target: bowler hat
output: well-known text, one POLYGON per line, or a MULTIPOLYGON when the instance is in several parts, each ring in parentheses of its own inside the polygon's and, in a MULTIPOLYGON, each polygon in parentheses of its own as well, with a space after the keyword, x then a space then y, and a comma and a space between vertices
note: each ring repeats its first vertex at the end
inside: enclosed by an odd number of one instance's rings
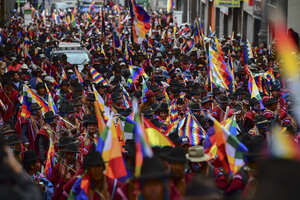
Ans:
POLYGON ((95 100, 95 95, 91 93, 90 92, 87 96, 86 100, 88 100, 92 102, 96 101, 95 100))
POLYGON ((280 88, 278 86, 274 85, 271 87, 271 91, 280 91, 280 88))
POLYGON ((64 137, 59 138, 59 140, 57 144, 55 145, 58 147, 64 147, 71 143, 72 142, 72 138, 68 136, 64 136, 64 137))
POLYGON ((206 153, 205 155, 204 148, 201 146, 193 146, 188 149, 188 154, 186 154, 187 159, 191 162, 201 162, 206 161, 210 158, 206 153))
POLYGON ((213 95, 215 96, 219 94, 221 94, 220 89, 218 88, 214 88, 213 91, 213 95))
POLYGON ((89 151, 87 155, 85 156, 83 160, 83 164, 85 169, 89 168, 91 166, 105 166, 105 164, 102 157, 101 153, 97 151, 89 151))
POLYGON ((72 104, 70 104, 66 106, 65 111, 67 114, 74 113, 75 112, 74 105, 72 104))
POLYGON ((83 119, 84 126, 86 126, 90 124, 97 124, 98 122, 97 121, 97 117, 96 119, 95 115, 87 114, 89 115, 85 115, 83 119))
POLYGON ((195 102, 192 102, 189 107, 191 111, 200 111, 201 109, 199 103, 195 102))
POLYGON ((227 95, 221 95, 219 100, 217 101, 222 104, 224 103, 228 103, 229 101, 227 95))
POLYGON ((8 144, 6 145, 12 145, 21 143, 22 141, 17 134, 13 134, 9 136, 6 143, 8 144))
POLYGON ((165 111, 168 112, 169 110, 169 108, 167 107, 169 107, 167 103, 161 103, 159 109, 157 110, 161 111, 165 111))
POLYGON ((142 181, 157 179, 161 179, 169 177, 168 176, 168 175, 162 162, 159 158, 155 157, 149 158, 150 157, 146 157, 143 161, 143 163, 141 169, 141 176, 138 178, 142 181))
POLYGON ((156 98, 156 101, 160 101, 165 98, 165 95, 162 93, 158 93, 155 98, 156 98))
POLYGON ((39 157, 34 150, 29 150, 24 152, 23 163, 33 162, 38 160, 39 158, 39 157))
POLYGON ((38 104, 36 103, 32 103, 30 107, 30 112, 34 112, 33 111, 43 108, 38 104))
POLYGON ((212 102, 212 100, 207 96, 203 97, 201 100, 201 104, 207 103, 208 102, 212 102))
POLYGON ((53 111, 49 111, 45 113, 44 117, 45 121, 47 119, 54 119, 55 117, 55 113, 54 115, 53 111))
POLYGON ((6 124, 4 124, 0 130, 0 133, 4 135, 6 134, 13 133, 16 131, 12 129, 11 129, 10 125, 6 124))
POLYGON ((266 105, 266 106, 270 106, 270 105, 278 103, 278 100, 274 98, 271 98, 267 100, 266 105))
POLYGON ((45 84, 40 82, 36 85, 36 89, 38 89, 42 87, 46 88, 45 87, 45 84))
POLYGON ((183 147, 179 146, 176 147, 167 155, 166 156, 167 159, 171 161, 175 161, 184 162, 187 160, 186 157, 185 151, 184 151, 183 147))
POLYGON ((70 143, 66 145, 65 149, 62 149, 61 152, 77 153, 79 153, 78 149, 76 144, 72 143, 70 143))
POLYGON ((122 99, 122 97, 119 92, 113 92, 111 95, 112 101, 115 102, 120 99, 122 99))
POLYGON ((269 124, 270 124, 270 121, 265 117, 267 116, 261 115, 256 115, 254 120, 256 125, 269 124))
POLYGON ((254 97, 252 98, 251 98, 249 103, 251 107, 252 106, 253 107, 255 105, 259 103, 259 101, 254 97))
POLYGON ((60 85, 61 86, 65 85, 69 85, 69 84, 68 80, 63 80, 60 85))
POLYGON ((152 108, 146 108, 142 110, 143 115, 147 116, 151 116, 154 115, 154 112, 152 108))

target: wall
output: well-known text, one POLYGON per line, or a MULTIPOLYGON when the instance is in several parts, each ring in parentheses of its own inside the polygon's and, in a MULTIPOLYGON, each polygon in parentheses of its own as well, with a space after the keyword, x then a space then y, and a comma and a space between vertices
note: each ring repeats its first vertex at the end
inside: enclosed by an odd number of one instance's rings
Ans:
POLYGON ((300 1, 298 0, 288 0, 288 7, 287 18, 288 28, 293 28, 300 36, 300 21, 299 23, 300 15, 300 1))

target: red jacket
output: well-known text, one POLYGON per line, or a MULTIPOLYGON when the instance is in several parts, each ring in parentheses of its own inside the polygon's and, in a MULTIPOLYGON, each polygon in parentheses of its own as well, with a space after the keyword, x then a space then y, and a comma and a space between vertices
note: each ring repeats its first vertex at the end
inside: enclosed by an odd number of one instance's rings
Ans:
POLYGON ((1 107, 0 106, 1 112, 1 114, 3 118, 4 122, 8 122, 8 120, 12 117, 15 110, 15 107, 17 103, 18 99, 19 92, 14 89, 11 90, 11 92, 7 92, 6 88, 0 92, 0 99, 3 103, 6 108, 6 112, 4 109, 3 111, 1 107))

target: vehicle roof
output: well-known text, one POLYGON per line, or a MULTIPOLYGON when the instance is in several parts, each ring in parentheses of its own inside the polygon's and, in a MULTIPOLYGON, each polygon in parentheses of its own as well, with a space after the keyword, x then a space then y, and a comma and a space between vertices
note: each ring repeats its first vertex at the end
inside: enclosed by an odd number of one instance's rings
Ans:
POLYGON ((58 45, 58 47, 62 48, 73 47, 81 47, 81 44, 79 43, 74 42, 70 43, 66 42, 60 42, 58 45))

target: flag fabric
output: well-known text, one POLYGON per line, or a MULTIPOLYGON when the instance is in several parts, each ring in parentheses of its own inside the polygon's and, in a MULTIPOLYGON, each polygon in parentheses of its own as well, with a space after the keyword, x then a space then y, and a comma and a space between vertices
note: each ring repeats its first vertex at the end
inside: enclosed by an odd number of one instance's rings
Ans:
POLYGON ((105 125, 104 120, 101 113, 101 107, 99 101, 95 101, 94 104, 95 109, 95 113, 97 120, 98 130, 100 136, 101 134, 104 130, 105 125))
POLYGON ((183 120, 181 120, 178 126, 178 135, 180 136, 184 135, 188 136, 190 144, 194 146, 195 145, 200 145, 203 141, 205 138, 205 132, 193 114, 189 111, 188 112, 183 120))
POLYGON ((249 76, 248 83, 248 88, 250 95, 251 93, 251 98, 255 98, 259 101, 263 100, 262 99, 257 86, 254 78, 252 73, 250 69, 246 66, 246 70, 247 70, 249 76))
POLYGON ((81 177, 77 179, 73 186, 68 199, 71 200, 88 200, 88 191, 91 184, 90 181, 90 175, 88 173, 84 173, 81 177))
POLYGON ((135 168, 135 176, 138 177, 140 176, 142 163, 143 163, 143 159, 146 157, 152 157, 153 155, 152 149, 150 147, 149 141, 145 132, 145 129, 143 128, 141 120, 139 115, 138 114, 138 103, 137 99, 134 99, 133 102, 134 119, 136 124, 134 132, 135 134, 136 149, 135 168))
POLYGON ((178 121, 178 116, 177 105, 176 100, 170 107, 170 122, 172 123, 176 121, 178 121))
MULTIPOLYGON (((107 137, 109 129, 110 128, 106 125, 104 128, 104 130, 102 131, 100 136, 98 136, 96 146, 96 151, 98 151, 102 154, 103 153, 103 149, 104 147, 105 141, 107 137)), ((97 119, 98 123, 99 124, 98 118, 97 116, 97 119)), ((100 126, 98 125, 98 127, 100 126)), ((98 129, 99 132, 99 128, 98 129)))
POLYGON ((122 131, 124 132, 124 136, 125 140, 129 139, 133 139, 135 137, 134 132, 136 130, 135 125, 136 127, 136 123, 133 120, 128 117, 125 117, 120 115, 119 117, 120 121, 120 126, 122 131))
POLYGON ((31 115, 30 108, 30 107, 32 103, 36 103, 40 105, 42 107, 41 109, 43 114, 44 114, 49 111, 48 104, 47 102, 46 102, 34 92, 28 86, 24 85, 23 88, 23 94, 22 103, 21 116, 24 117, 28 117, 31 115))
POLYGON ((175 5, 174 0, 168 0, 167 3, 167 12, 171 11, 174 7, 175 5))
POLYGON ((129 2, 130 6, 130 11, 132 22, 132 31, 134 42, 141 44, 146 37, 146 35, 149 31, 151 27, 150 24, 150 17, 147 13, 140 5, 136 4, 134 0, 130 0, 129 2))
POLYGON ((233 91, 233 78, 229 69, 221 55, 219 54, 210 47, 209 48, 209 64, 211 79, 210 81, 216 86, 220 88, 229 89, 227 90, 233 91))
POLYGON ((246 44, 244 46, 242 54, 242 58, 245 64, 247 64, 248 59, 253 58, 254 58, 254 55, 252 47, 249 41, 247 40, 246 44))
POLYGON ((271 141, 270 148, 270 156, 273 157, 285 159, 290 160, 300 160, 300 149, 299 145, 295 142, 295 140, 291 138, 287 135, 285 131, 281 131, 283 130, 279 128, 281 127, 275 127, 272 132, 274 133, 271 141))
POLYGON ((92 2, 88 8, 89 13, 90 12, 94 12, 95 10, 95 1, 92 1, 92 2))
POLYGON ((142 98, 141 96, 142 102, 145 102, 147 100, 145 94, 148 90, 148 88, 145 80, 144 79, 143 77, 142 88, 142 98))
POLYGON ((170 146, 174 147, 174 145, 172 141, 167 137, 163 134, 162 135, 161 131, 156 128, 148 119, 144 117, 143 120, 144 122, 145 132, 148 138, 149 142, 149 143, 152 147, 154 146, 158 146, 162 147, 166 146, 170 146))
POLYGON ((101 83, 105 86, 108 84, 105 80, 101 75, 100 73, 96 71, 93 67, 89 66, 89 69, 93 79, 96 84, 101 83))
POLYGON ((67 79, 67 76, 64 69, 60 63, 61 70, 62 72, 61 81, 59 82, 63 82, 62 81, 67 79))
POLYGON ((166 58, 165 61, 167 65, 167 70, 168 72, 170 77, 174 74, 175 70, 174 64, 172 62, 169 58, 166 58))
POLYGON ((89 38, 91 36, 93 29, 92 27, 86 34, 86 37, 89 38))
POLYGON ((105 175, 113 179, 123 177, 127 175, 125 164, 122 155, 121 148, 119 143, 119 139, 117 133, 115 124, 112 118, 113 114, 112 113, 108 121, 107 126, 109 127, 105 140, 103 148, 103 151, 102 156, 105 163, 106 161, 106 166, 105 175))
POLYGON ((51 111, 56 115, 58 112, 57 106, 56 105, 49 90, 47 86, 47 84, 45 84, 46 89, 48 96, 48 110, 51 111))
POLYGON ((234 115, 231 117, 226 119, 225 121, 221 122, 221 123, 226 129, 227 130, 232 134, 235 136, 237 136, 238 132, 238 128, 239 130, 238 125, 236 119, 236 115, 234 115))
POLYGON ((203 143, 203 146, 206 154, 210 156, 211 159, 215 158, 215 157, 217 154, 217 150, 216 139, 214 126, 213 126, 211 127, 207 130, 207 132, 206 137, 203 143))
POLYGON ((209 117, 214 123, 213 127, 214 127, 215 134, 215 138, 217 147, 218 156, 223 168, 229 173, 236 173, 239 169, 240 167, 244 166, 243 153, 248 151, 248 149, 232 134, 221 125, 217 120, 210 116, 209 117))
POLYGON ((83 80, 83 79, 78 71, 79 70, 75 67, 74 66, 75 73, 78 79, 78 80, 82 85, 84 81, 83 80))
POLYGON ((55 165, 54 160, 54 153, 55 155, 54 145, 52 139, 53 138, 52 135, 54 133, 50 132, 49 135, 50 133, 49 142, 50 140, 49 147, 47 155, 47 158, 45 166, 45 170, 44 172, 46 177, 49 179, 50 176, 55 165))
POLYGON ((104 101, 100 94, 98 92, 94 87, 94 85, 92 86, 96 101, 97 102, 99 103, 95 105, 98 107, 99 105, 100 111, 104 112, 103 114, 105 119, 109 119, 107 118, 109 117, 111 112, 110 108, 106 106, 104 101))

